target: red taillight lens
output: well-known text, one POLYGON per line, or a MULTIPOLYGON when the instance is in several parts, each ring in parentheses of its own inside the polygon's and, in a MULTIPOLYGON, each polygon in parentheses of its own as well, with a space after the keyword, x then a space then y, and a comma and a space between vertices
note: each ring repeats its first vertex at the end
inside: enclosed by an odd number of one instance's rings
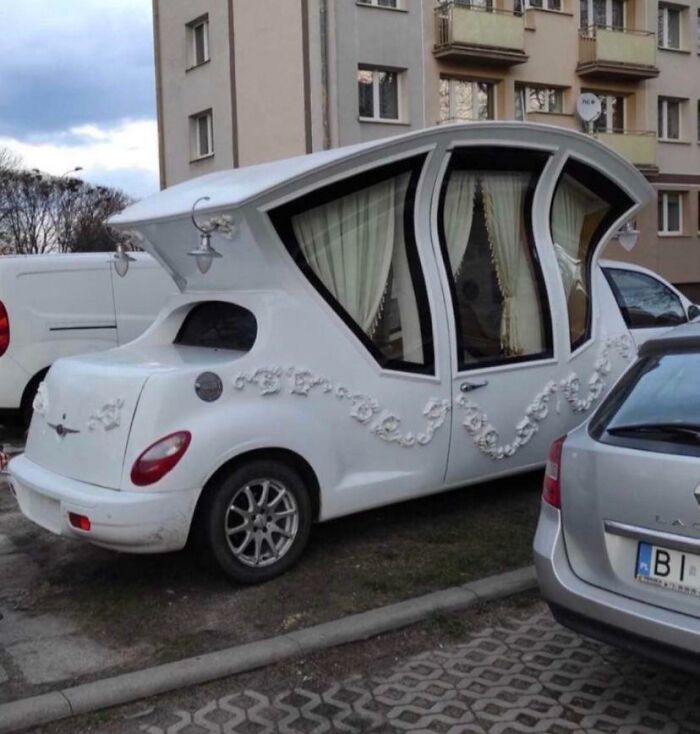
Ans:
POLYGON ((550 505, 561 510, 561 470, 562 450, 567 436, 564 436, 556 440, 551 446, 545 470, 545 474, 543 486, 543 500, 550 505))
POLYGON ((86 516, 81 515, 74 513, 69 513, 69 521, 72 526, 83 531, 88 532, 91 530, 91 523, 90 519, 86 516))
POLYGON ((158 481, 174 468, 185 453, 191 442, 191 434, 187 431, 181 431, 166 436, 150 446, 140 455, 134 464, 131 473, 131 482, 137 486, 148 486, 158 481))
POLYGON ((7 310, 1 300, 0 303, 0 356, 2 356, 8 349, 10 341, 10 333, 9 316, 7 310))

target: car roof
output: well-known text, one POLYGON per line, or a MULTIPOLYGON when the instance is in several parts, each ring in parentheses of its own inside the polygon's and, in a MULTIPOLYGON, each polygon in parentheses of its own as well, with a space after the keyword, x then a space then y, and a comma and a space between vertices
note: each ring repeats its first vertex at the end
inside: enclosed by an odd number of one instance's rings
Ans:
POLYGON ((289 183, 306 182, 307 178, 334 166, 367 154, 386 151, 387 162, 408 143, 415 142, 416 146, 430 146, 448 138, 452 141, 473 141, 477 144, 518 145, 520 141, 527 140, 524 147, 551 147, 569 150, 576 148, 585 152, 585 157, 591 157, 604 167, 614 167, 625 180, 625 186, 631 187, 637 199, 651 199, 652 189, 636 168, 610 148, 592 137, 573 130, 547 125, 519 122, 490 121, 441 125, 400 135, 301 156, 235 169, 223 170, 177 184, 138 202, 110 219, 110 224, 125 228, 142 223, 189 216, 195 201, 200 201, 197 210, 201 216, 207 212, 240 207, 289 183))

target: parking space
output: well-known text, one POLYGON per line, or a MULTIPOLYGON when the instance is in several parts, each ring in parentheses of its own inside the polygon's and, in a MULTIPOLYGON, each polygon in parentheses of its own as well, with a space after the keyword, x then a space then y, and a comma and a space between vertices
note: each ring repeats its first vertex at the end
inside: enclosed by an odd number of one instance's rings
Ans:
POLYGON ((51 535, 24 519, 5 485, 0 493, 0 615, 0 702, 49 689, 64 681, 81 681, 271 636, 531 563, 531 540, 537 518, 541 477, 538 472, 516 479, 485 484, 343 519, 315 527, 308 552, 291 572, 263 586, 242 588, 233 585, 191 550, 164 556, 121 555, 51 535))

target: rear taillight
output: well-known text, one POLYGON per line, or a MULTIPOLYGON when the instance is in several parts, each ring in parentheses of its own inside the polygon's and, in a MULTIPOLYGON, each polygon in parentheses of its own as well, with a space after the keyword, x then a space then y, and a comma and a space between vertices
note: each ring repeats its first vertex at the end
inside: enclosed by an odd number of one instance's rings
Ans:
POLYGON ((0 303, 0 356, 2 356, 8 349, 10 341, 10 331, 9 316, 7 310, 1 300, 0 303))
POLYGON ((153 484, 161 479, 175 467, 185 453, 191 441, 191 434, 187 431, 181 431, 166 436, 150 446, 140 455, 134 464, 131 473, 131 482, 137 486, 147 486, 153 484))
POLYGON ((561 470, 562 450, 567 436, 555 440, 551 446, 546 466, 543 487, 543 493, 542 497, 545 502, 558 509, 561 509, 561 470))

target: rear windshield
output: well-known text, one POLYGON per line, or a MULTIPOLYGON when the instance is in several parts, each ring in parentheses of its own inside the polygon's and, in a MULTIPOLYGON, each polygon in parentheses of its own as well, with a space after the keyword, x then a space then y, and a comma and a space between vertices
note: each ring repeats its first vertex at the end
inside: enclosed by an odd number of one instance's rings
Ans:
POLYGON ((181 345, 241 351, 249 351, 254 344, 257 336, 257 322, 252 312, 240 306, 225 302, 206 302, 194 306, 185 318, 174 343, 181 345))
POLYGON ((700 352, 680 352, 651 355, 639 361, 622 381, 601 408, 591 424, 591 433, 594 437, 607 443, 647 450, 696 455, 700 455, 700 352))

